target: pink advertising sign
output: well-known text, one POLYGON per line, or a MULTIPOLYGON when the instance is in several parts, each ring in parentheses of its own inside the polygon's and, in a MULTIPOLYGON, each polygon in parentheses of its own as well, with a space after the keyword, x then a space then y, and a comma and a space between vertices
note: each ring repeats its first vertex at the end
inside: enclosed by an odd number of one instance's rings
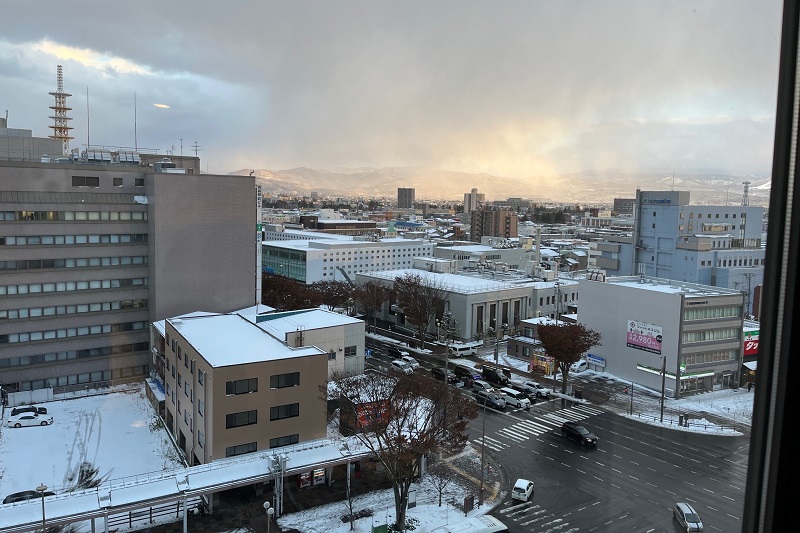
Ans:
POLYGON ((627 330, 627 346, 633 348, 657 354, 661 354, 662 340, 662 327, 640 321, 629 320, 627 330))

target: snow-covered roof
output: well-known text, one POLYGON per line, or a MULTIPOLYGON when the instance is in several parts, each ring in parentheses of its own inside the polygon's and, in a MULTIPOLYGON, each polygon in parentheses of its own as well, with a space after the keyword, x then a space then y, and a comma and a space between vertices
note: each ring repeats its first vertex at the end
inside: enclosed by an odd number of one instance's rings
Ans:
POLYGON ((233 313, 229 314, 167 320, 192 346, 212 367, 220 367, 317 355, 326 353, 315 347, 291 348, 242 316, 233 313))
POLYGON ((687 298, 695 297, 699 298, 703 297, 741 294, 739 291, 720 287, 709 286, 657 278, 645 278, 644 284, 637 276, 627 276, 625 277, 612 277, 606 278, 606 283, 643 290, 672 294, 685 294, 687 298))
POLYGON ((257 317, 260 315, 276 311, 276 308, 271 307, 263 304, 257 304, 257 305, 246 308, 240 310, 235 312, 248 320, 253 323, 257 323, 257 317))
POLYGON ((362 320, 338 313, 321 309, 311 309, 298 312, 274 313, 266 316, 262 316, 257 325, 266 331, 281 338, 285 338, 286 333, 294 332, 300 330, 304 331, 342 326, 354 324, 363 324, 362 320))
POLYGON ((524 287, 539 289, 552 288, 558 281, 562 286, 571 285, 577 285, 578 281, 557 280, 544 282, 522 277, 512 278, 494 279, 487 277, 472 276, 461 274, 442 273, 419 269, 399 269, 375 272, 360 273, 356 275, 365 277, 393 282, 398 277, 402 277, 406 274, 418 275, 425 281, 449 291, 463 294, 516 289, 524 287))
MULTIPOLYGON (((200 311, 193 312, 178 316, 173 318, 184 318, 201 316, 205 316, 216 315, 217 313, 204 312, 200 311)), ((153 325, 163 338, 166 334, 166 328, 165 324, 166 320, 161 320, 153 323, 153 325)))

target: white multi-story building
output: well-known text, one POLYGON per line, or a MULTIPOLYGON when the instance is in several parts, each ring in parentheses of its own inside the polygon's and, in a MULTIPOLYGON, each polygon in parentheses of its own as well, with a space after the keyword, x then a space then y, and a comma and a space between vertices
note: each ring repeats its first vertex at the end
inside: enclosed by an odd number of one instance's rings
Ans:
POLYGON ((406 268, 412 268, 414 257, 433 257, 434 243, 417 239, 395 239, 373 240, 341 240, 329 239, 313 241, 303 240, 262 242, 262 267, 265 272, 286 276, 307 284, 319 281, 352 281, 357 273, 365 273, 406 268))

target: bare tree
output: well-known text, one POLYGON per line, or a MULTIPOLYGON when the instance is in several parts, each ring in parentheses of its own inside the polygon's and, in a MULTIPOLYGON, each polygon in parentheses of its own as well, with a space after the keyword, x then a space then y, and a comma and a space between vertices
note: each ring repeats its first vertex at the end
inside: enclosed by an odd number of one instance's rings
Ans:
POLYGON ((396 277, 394 281, 394 289, 397 295, 398 305, 402 308, 407 320, 415 326, 421 341, 421 346, 424 350, 425 342, 425 334, 435 317, 441 312, 449 298, 449 292, 439 284, 430 281, 419 274, 407 272, 402 276, 396 277))
POLYGON ((331 310, 337 307, 344 305, 353 294, 353 290, 348 283, 341 281, 318 281, 311 284, 310 289, 318 294, 320 301, 331 310))
POLYGON ((368 281, 356 287, 354 298, 364 311, 367 319, 372 319, 373 323, 373 330, 376 326, 376 318, 377 314, 382 308, 384 303, 388 297, 388 292, 384 286, 374 281, 368 281))
POLYGON ((582 354, 601 344, 601 334, 579 323, 542 324, 537 327, 537 334, 547 355, 554 358, 562 375, 562 393, 566 393, 569 368, 572 363, 577 362, 582 354))
POLYGON ((445 461, 438 456, 432 455, 428 471, 427 481, 434 487, 438 494, 438 507, 442 506, 443 493, 447 486, 451 484, 454 480, 454 474, 451 468, 447 465, 445 461))
POLYGON ((465 400, 457 389, 419 374, 397 376, 371 373, 347 378, 337 378, 331 385, 331 394, 339 399, 339 422, 341 432, 344 424, 380 461, 390 475, 395 503, 396 530, 404 531, 409 489, 414 478, 418 475, 422 457, 441 451, 455 453, 463 449, 467 441, 467 425, 477 414, 476 404, 465 400))
POLYGON ((286 277, 266 273, 262 275, 262 303, 273 307, 279 310, 294 310, 314 308, 318 307, 322 302, 318 293, 311 290, 308 286, 286 277))

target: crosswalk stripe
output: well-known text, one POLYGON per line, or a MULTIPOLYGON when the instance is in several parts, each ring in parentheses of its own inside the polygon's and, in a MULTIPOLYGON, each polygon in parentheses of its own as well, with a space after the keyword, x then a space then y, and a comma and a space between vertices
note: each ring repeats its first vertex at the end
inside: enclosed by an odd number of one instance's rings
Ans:
POLYGON ((547 419, 555 421, 559 424, 565 422, 570 420, 557 415, 553 413, 550 413, 542 416, 543 419, 547 419))
POLYGON ((522 436, 518 434, 511 432, 507 430, 502 430, 497 432, 498 435, 502 434, 503 437, 509 438, 520 442, 528 440, 529 436, 522 436))
POLYGON ((547 425, 543 420, 534 421, 526 422, 526 425, 529 425, 535 428, 540 430, 540 432, 546 432, 555 429, 555 425, 551 426, 547 425))
POLYGON ((517 424, 511 427, 515 429, 515 430, 530 434, 537 435, 541 433, 541 430, 536 430, 525 425, 519 424, 517 424))

